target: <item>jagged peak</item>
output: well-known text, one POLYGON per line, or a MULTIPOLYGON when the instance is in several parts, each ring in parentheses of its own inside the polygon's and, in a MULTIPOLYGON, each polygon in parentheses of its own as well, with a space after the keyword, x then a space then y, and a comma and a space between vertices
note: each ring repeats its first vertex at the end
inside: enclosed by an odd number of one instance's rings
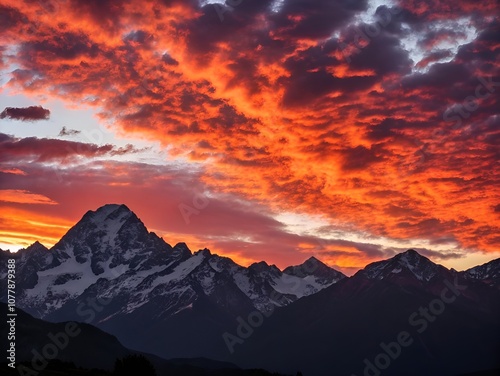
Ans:
POLYGON ((391 259, 388 260, 395 260, 399 262, 397 263, 414 266, 423 262, 424 263, 428 263, 432 264, 437 265, 428 258, 420 254, 420 253, 413 249, 409 249, 409 250, 400 253, 396 255, 391 259))
POLYGON ((186 243, 182 242, 179 242, 172 248, 174 252, 175 252, 183 257, 189 258, 193 254, 191 250, 189 248, 186 243))
POLYGON ((98 212, 102 210, 113 210, 122 209, 130 211, 130 210, 125 204, 121 204, 111 203, 110 204, 106 204, 100 207, 95 211, 98 212))
POLYGON ((205 249, 201 249, 195 252, 194 255, 202 254, 203 256, 208 257, 206 256, 210 256, 212 255, 211 251, 207 248, 203 248, 205 249))
POLYGON ((400 255, 410 255, 414 256, 417 255, 421 256, 420 253, 419 253, 414 249, 407 249, 409 250, 400 253, 400 255))
POLYGON ((250 265, 249 267, 253 267, 264 266, 268 267, 270 265, 265 261, 258 261, 260 262, 255 262, 250 265))
POLYGON ((464 271, 467 272, 476 269, 484 268, 487 267, 495 265, 499 265, 500 267, 500 258, 498 258, 479 265, 477 265, 466 270, 464 271))
POLYGON ((138 218, 136 214, 123 204, 107 204, 100 207, 94 211, 91 210, 86 213, 82 218, 73 228, 79 228, 88 226, 90 224, 99 228, 104 227, 111 228, 117 230, 122 227, 123 224, 128 223, 134 223, 139 225, 142 229, 142 231, 149 233, 143 222, 138 218))
POLYGON ((318 265, 319 267, 323 266, 327 268, 332 269, 327 265, 325 264, 314 256, 311 256, 302 263, 301 264, 293 265, 289 266, 284 269, 284 272, 289 271, 296 270, 300 269, 305 271, 309 270, 311 266, 314 266, 314 269, 317 269, 318 265))
POLYGON ((90 211, 90 217, 93 223, 97 223, 102 222, 108 220, 112 220, 121 219, 132 215, 136 216, 126 205, 122 204, 107 204, 94 211, 90 211))
POLYGON ((118 244, 124 249, 130 246, 138 239, 162 239, 150 233, 142 221, 125 204, 107 204, 100 207, 94 211, 90 209, 51 249, 65 253, 71 249, 79 255, 81 261, 84 259, 83 254, 94 253, 100 253, 113 248, 118 244))
POLYGON ((36 241, 25 249, 28 251, 34 251, 39 250, 48 251, 48 248, 38 241, 36 241))
POLYGON ((284 269, 283 272, 290 275, 294 275, 302 278, 309 275, 319 277, 319 276, 337 279, 340 279, 346 277, 343 273, 337 270, 332 268, 315 257, 311 256, 302 263, 302 264, 290 266, 284 269))
POLYGON ((409 250, 400 253, 395 256, 395 257, 408 258, 418 259, 419 258, 423 258, 427 259, 428 258, 422 255, 414 249, 407 249, 409 250))
POLYGON ((302 265, 313 265, 330 269, 333 269, 317 258, 313 256, 311 256, 307 260, 306 259, 302 265))
POLYGON ((408 271, 405 273, 411 273, 418 279, 422 281, 428 281, 433 278, 440 269, 447 269, 433 262, 429 259, 413 249, 408 250, 397 254, 391 258, 371 263, 357 273, 364 275, 371 279, 383 279, 390 276, 397 275, 403 270, 408 271))
POLYGON ((314 266, 315 268, 320 267, 331 269, 330 267, 314 256, 311 256, 302 263, 301 264, 288 266, 285 270, 287 269, 296 268, 304 268, 308 269, 309 266, 314 266))
POLYGON ((176 244, 175 245, 173 248, 180 249, 185 249, 189 250, 189 248, 185 242, 180 242, 176 244))
POLYGON ((320 262, 322 262, 314 256, 312 256, 308 258, 305 262, 309 261, 320 262))
POLYGON ((249 270, 255 273, 259 273, 270 270, 272 269, 267 262, 263 261, 259 261, 261 262, 255 262, 248 266, 248 270, 249 270))
POLYGON ((472 278, 479 279, 493 277, 500 278, 500 257, 499 259, 495 259, 488 262, 468 269, 462 272, 467 276, 472 278))

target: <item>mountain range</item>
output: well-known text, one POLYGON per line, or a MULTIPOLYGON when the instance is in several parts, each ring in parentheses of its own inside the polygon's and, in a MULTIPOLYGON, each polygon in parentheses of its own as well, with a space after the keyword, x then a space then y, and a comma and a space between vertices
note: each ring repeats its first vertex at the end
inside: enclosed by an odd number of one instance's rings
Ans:
MULTIPOLYGON (((21 323, 16 330, 16 358, 17 370, 0 363, 3 375, 23 376, 32 375, 40 371, 39 376, 69 375, 106 376, 111 375, 110 371, 114 368, 116 360, 132 356, 144 356, 156 370, 158 375, 199 376, 271 376, 271 374, 263 370, 246 371, 229 362, 219 362, 204 358, 166 360, 153 355, 132 350, 125 348, 116 337, 88 324, 71 322, 52 323, 33 317, 22 310, 18 308, 16 320, 21 323), (44 350, 56 343, 58 347, 57 358, 58 362, 54 365, 52 360, 43 358, 44 350), (62 334, 67 332, 67 325, 73 325, 75 336, 62 334)), ((8 325, 1 324, 0 328, 1 344, 7 339, 8 325)), ((0 310, 5 312, 8 308, 6 304, 0 302, 0 310)))
MULTIPOLYGON (((205 249, 193 253, 183 242, 172 246, 146 228, 140 219, 124 205, 111 204, 86 213, 50 250, 38 242, 16 253, 1 251, 0 278, 6 278, 8 257, 16 260, 16 284, 17 306, 36 318, 51 322, 77 321, 92 325, 116 337, 124 347, 166 358, 206 358, 233 363, 243 368, 259 368, 294 374, 299 370, 305 375, 458 375, 477 371, 497 372, 500 364, 500 259, 460 272, 448 269, 411 250, 368 265, 350 278, 312 257, 301 264, 283 269, 261 262, 244 267, 225 257, 216 255, 205 249), (406 338, 405 346, 398 342, 399 335, 406 338)), ((6 287, 4 283, 0 289, 0 301, 6 302, 6 287)))

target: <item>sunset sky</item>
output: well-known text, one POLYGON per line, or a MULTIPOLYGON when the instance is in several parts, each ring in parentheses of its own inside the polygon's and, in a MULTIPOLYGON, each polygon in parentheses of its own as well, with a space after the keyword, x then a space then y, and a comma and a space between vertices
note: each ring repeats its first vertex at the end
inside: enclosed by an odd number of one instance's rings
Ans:
POLYGON ((367 0, 241 0, 221 1, 169 0, 158 1, 92 0, 0 1, 0 248, 17 250, 38 240, 49 248, 88 211, 109 203, 125 203, 152 230, 172 245, 183 240, 193 250, 206 247, 243 265, 262 260, 282 268, 314 256, 349 274, 369 263, 413 247, 436 262, 461 270, 500 257, 500 26, 498 1, 424 0, 391 1, 367 0))

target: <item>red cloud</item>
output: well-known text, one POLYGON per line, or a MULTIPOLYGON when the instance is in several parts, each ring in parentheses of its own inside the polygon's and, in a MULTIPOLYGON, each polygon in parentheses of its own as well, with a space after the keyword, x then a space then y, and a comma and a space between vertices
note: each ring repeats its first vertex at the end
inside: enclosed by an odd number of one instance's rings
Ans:
POLYGON ((7 118, 17 120, 27 121, 48 120, 50 116, 50 110, 45 109, 41 106, 28 106, 30 107, 20 108, 6 107, 0 114, 0 119, 4 119, 7 118))
MULTIPOLYGON (((19 54, 6 59, 20 68, 11 73, 10 86, 30 92, 40 92, 80 104, 91 98, 102 118, 111 122, 121 131, 137 133, 168 146, 171 154, 204 164, 201 174, 196 176, 209 191, 258 203, 272 212, 285 210, 320 215, 337 228, 396 239, 426 239, 431 242, 454 238, 462 249, 497 250, 500 220, 495 209, 498 192, 498 98, 496 85, 486 89, 490 95, 475 99, 476 87, 484 80, 499 81, 498 21, 489 16, 496 10, 496 2, 404 1, 386 26, 360 44, 358 32, 374 25, 355 25, 356 16, 366 8, 366 3, 286 2, 278 14, 270 9, 271 1, 244 2, 225 14, 222 22, 210 3, 200 8, 197 1, 178 1, 148 6, 130 1, 101 5, 96 2, 49 3, 42 9, 40 3, 24 2, 9 7, 3 33, 6 42, 19 48, 19 54), (430 51, 419 65, 429 69, 415 74, 414 65, 401 41, 413 32, 423 35, 421 46, 432 48, 439 39, 446 20, 459 20, 468 16, 478 33, 474 41, 460 46, 455 57, 430 51), (445 113, 458 105, 470 108, 457 120, 448 121, 445 113), (434 63, 446 55, 448 63, 434 63), (36 22, 36 32, 28 32, 36 22)), ((4 161, 14 158, 39 162, 134 152, 109 146, 69 144, 59 140, 29 139, 7 141, 1 152, 4 161)), ((129 190, 134 181, 116 178, 99 191, 101 203, 128 190, 137 208, 144 199, 142 192, 129 190)), ((220 235, 221 224, 212 218, 229 218, 223 208, 214 204, 210 217, 201 214, 194 219, 191 236, 200 230, 220 235)), ((168 230, 181 231, 182 221, 168 230)), ((458 38, 459 34, 447 33, 447 39, 458 38)), ((150 179, 135 172, 135 178, 150 179)))
POLYGON ((143 149, 138 149, 130 145, 118 148, 109 144, 99 146, 95 144, 77 142, 54 139, 40 139, 35 137, 31 137, 19 139, 11 136, 0 133, 0 162, 15 161, 24 161, 47 162, 53 161, 68 162, 77 157, 87 157, 85 158, 108 156, 121 155, 141 152, 143 149))

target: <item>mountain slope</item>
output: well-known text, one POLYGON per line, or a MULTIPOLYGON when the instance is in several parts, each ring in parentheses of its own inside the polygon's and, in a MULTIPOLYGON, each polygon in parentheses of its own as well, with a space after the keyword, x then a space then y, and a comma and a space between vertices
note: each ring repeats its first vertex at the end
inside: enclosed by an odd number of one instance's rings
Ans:
POLYGON ((493 287, 500 288, 500 259, 496 259, 482 265, 471 268, 461 273, 464 277, 470 280, 474 280, 481 281, 493 287))
MULTIPOLYGON (((92 323, 116 335, 128 346, 134 346, 164 356, 224 356, 226 350, 220 334, 240 316, 248 315, 252 311, 268 312, 331 285, 346 276, 322 264, 315 264, 308 274, 283 273, 276 266, 258 263, 246 268, 234 263, 231 259, 212 254, 207 248, 193 254, 184 243, 171 246, 153 233, 149 232, 139 218, 124 205, 111 204, 86 213, 79 222, 68 231, 57 244, 49 250, 38 243, 9 257, 15 257, 17 272, 28 279, 17 281, 18 306, 35 316, 53 321, 77 320, 92 323), (157 337, 159 327, 184 339, 157 337), (144 332, 151 332, 153 340, 146 340, 140 335, 144 332), (199 332, 205 332, 204 339, 199 339, 199 332)), ((0 275, 6 275, 5 263, 0 268, 0 275)), ((5 286, 2 286, 2 301, 6 299, 5 286)), ((300 270, 300 265, 293 270, 300 270)))
POLYGON ((442 266, 434 263, 414 250, 411 249, 399 254, 390 259, 371 263, 357 273, 358 275, 362 275, 370 279, 382 280, 383 279, 397 280, 407 278, 415 277, 418 281, 427 282, 443 274, 448 274, 449 270, 442 266))
MULTIPOLYGON (((45 347, 54 347, 57 343, 57 359, 73 362, 80 366, 92 368, 112 369, 116 358, 122 357, 133 353, 121 345, 117 338, 90 325, 82 323, 50 323, 33 317, 18 308, 16 320, 16 363, 27 361, 31 362, 36 357, 38 364, 43 364, 42 357, 35 354, 43 354, 45 347)), ((8 325, 4 319, 0 325, 0 333, 3 344, 7 337, 8 325)), ((6 303, 0 303, 1 312, 8 312, 6 303)))
MULTIPOLYGON (((270 317, 243 343, 235 346, 234 361, 242 366, 258 366, 282 372, 291 372, 295 369, 300 369, 307 375, 324 376, 333 374, 337 376, 368 375, 403 375, 449 376, 490 369, 500 369, 500 294, 487 286, 468 283, 465 279, 456 279, 452 272, 448 278, 423 278, 430 269, 439 270, 423 260, 412 256, 413 260, 408 267, 414 271, 402 278, 401 273, 373 273, 373 265, 365 271, 278 310, 270 317), (383 349, 390 345, 393 358, 383 349), (399 337, 407 346, 392 344, 398 342, 399 337), (401 275, 396 280, 392 274, 401 275), (442 296, 449 302, 444 302, 442 296)), ((385 265, 395 267, 399 262, 388 261, 385 265)), ((388 272, 391 268, 379 268, 384 270, 388 272)))
MULTIPOLYGON (((364 374, 365 359, 372 361, 380 351, 380 344, 393 342, 402 331, 407 331, 413 341, 391 364, 383 375, 452 375, 497 367, 496 356, 499 345, 500 291, 495 287, 498 263, 494 262, 460 273, 436 264, 412 250, 372 264, 348 278, 314 258, 281 271, 275 266, 261 261, 244 268, 228 258, 213 254, 207 249, 192 253, 184 243, 171 246, 146 228, 139 218, 124 205, 107 205, 95 211, 90 211, 50 250, 37 243, 17 253, 0 252, 0 259, 15 258, 16 262, 18 306, 37 317, 56 322, 73 320, 92 324, 116 336, 125 346, 168 358, 203 357, 233 362, 246 367, 261 367, 293 373, 299 370, 318 376, 336 371, 338 375, 364 374), (437 310, 442 312, 422 321, 426 309, 437 310), (452 300, 455 290, 460 293, 452 300), (449 287, 454 283, 462 287, 449 287)), ((5 278, 7 261, 0 264, 0 277, 5 278)), ((7 300, 4 283, 0 288, 1 300, 7 300)))
MULTIPOLYGON (((46 374, 53 375, 95 374, 100 372, 90 373, 78 367, 84 367, 90 369, 96 368, 108 371, 112 370, 117 359, 132 355, 143 355, 154 365, 158 376, 175 375, 184 376, 203 376, 207 375, 220 376, 235 376, 252 375, 249 371, 242 370, 233 364, 225 362, 219 362, 204 358, 190 359, 177 359, 167 360, 148 354, 137 352, 126 348, 113 336, 88 324, 71 322, 53 323, 38 319, 18 309, 16 337, 16 366, 18 367, 22 364, 22 369, 13 370, 7 367, 8 374, 23 375, 43 374, 48 361, 43 354, 50 354, 51 358, 75 364, 57 368, 62 369, 68 368, 67 372, 55 371, 46 374), (49 348, 57 348, 57 353, 53 354, 49 348)), ((0 324, 0 332, 2 348, 7 348, 5 342, 9 328, 6 321, 2 320, 0 324)), ((0 311, 7 312, 7 304, 0 303, 0 311)), ((258 370, 254 375, 271 375, 267 372, 258 370)))

